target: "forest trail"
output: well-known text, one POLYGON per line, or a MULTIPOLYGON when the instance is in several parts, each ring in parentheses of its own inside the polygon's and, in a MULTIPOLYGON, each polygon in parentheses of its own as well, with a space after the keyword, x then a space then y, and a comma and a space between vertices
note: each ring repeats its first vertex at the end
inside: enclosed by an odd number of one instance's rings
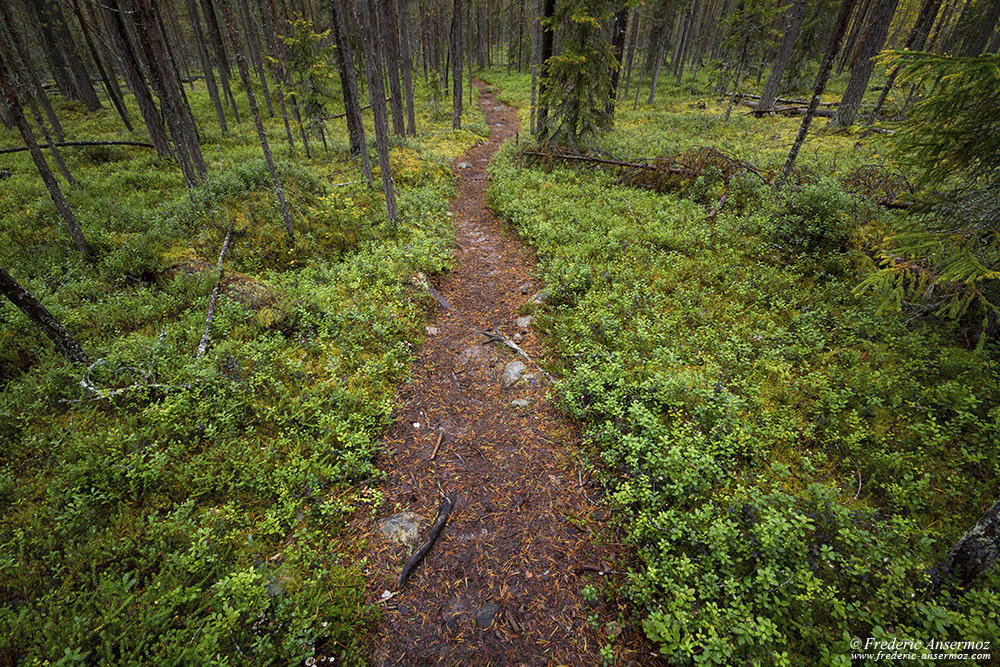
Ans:
POLYGON ((507 388, 502 378, 505 364, 518 358, 512 350, 488 341, 481 331, 500 331, 510 337, 522 332, 521 347, 536 361, 547 355, 531 326, 518 329, 519 310, 541 287, 533 275, 536 257, 485 207, 488 162, 503 141, 520 131, 518 114, 481 85, 481 105, 491 132, 490 138, 453 162, 459 193, 451 208, 456 228, 456 266, 438 290, 450 308, 440 306, 412 368, 412 381, 398 390, 394 422, 386 434, 382 468, 388 475, 381 488, 385 498, 377 518, 357 518, 352 529, 370 540, 366 554, 367 602, 384 605, 381 624, 367 640, 371 665, 599 665, 601 645, 614 643, 618 665, 649 663, 649 647, 632 628, 619 628, 612 604, 586 601, 581 591, 588 582, 601 589, 601 576, 622 578, 617 571, 617 550, 596 541, 604 514, 590 499, 587 477, 574 461, 571 448, 580 441, 575 425, 563 419, 546 399, 549 388, 538 368, 529 366, 522 381, 507 388), (401 592, 381 602, 384 591, 395 591, 396 578, 410 550, 380 535, 378 522, 397 512, 414 512, 420 517, 421 541, 445 496, 454 499, 454 510, 436 543, 401 592), (516 398, 530 402, 526 409, 510 405, 516 398))

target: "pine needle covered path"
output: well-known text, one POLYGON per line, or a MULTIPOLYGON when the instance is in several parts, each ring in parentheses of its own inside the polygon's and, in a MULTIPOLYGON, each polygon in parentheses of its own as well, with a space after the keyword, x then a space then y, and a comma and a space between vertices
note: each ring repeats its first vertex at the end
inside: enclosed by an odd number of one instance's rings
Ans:
POLYGON ((480 99, 492 136, 453 163, 459 194, 451 209, 456 227, 456 268, 439 287, 441 304, 413 367, 411 382, 398 389, 396 418, 385 437, 383 503, 375 519, 357 518, 354 530, 368 538, 366 571, 368 602, 385 605, 381 623, 369 639, 369 663, 375 665, 601 665, 601 647, 613 644, 618 665, 650 662, 649 648, 633 629, 616 624, 615 603, 588 601, 581 591, 589 583, 601 589, 601 577, 621 577, 616 548, 596 542, 605 513, 587 497, 594 491, 572 457, 579 440, 577 430, 551 407, 544 374, 529 366, 524 379, 508 387, 503 378, 505 364, 519 358, 515 352, 481 334, 485 331, 524 335, 520 346, 534 360, 544 360, 546 352, 531 327, 518 328, 519 309, 541 288, 534 276, 535 256, 485 208, 486 164, 502 142, 519 131, 518 115, 487 89, 480 99), (422 531, 434 521, 444 496, 454 500, 454 508, 440 537, 399 593, 393 587, 409 550, 381 535, 376 522, 402 510, 418 514, 422 531), (529 402, 527 407, 511 406, 514 400, 529 402))

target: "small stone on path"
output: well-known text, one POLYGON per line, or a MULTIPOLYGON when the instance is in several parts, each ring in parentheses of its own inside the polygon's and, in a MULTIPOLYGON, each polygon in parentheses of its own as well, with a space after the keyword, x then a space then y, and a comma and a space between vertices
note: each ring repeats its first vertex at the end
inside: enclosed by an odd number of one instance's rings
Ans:
POLYGON ((517 359, 506 364, 503 374, 503 382, 506 387, 509 387, 519 380, 526 370, 527 368, 525 364, 517 359))
POLYGON ((493 622, 499 610, 499 605, 496 603, 488 603, 479 609, 475 615, 475 620, 477 627, 484 629, 489 627, 493 622))
POLYGON ((528 282, 521 285, 519 289, 522 294, 527 295, 531 290, 533 286, 531 282, 528 282))
POLYGON ((530 325, 532 321, 532 316, 524 316, 516 319, 516 323, 517 327, 523 330, 527 329, 530 325))
POLYGON ((516 332, 512 337, 513 342, 518 343, 522 342, 525 338, 523 334, 519 332, 516 332))
POLYGON ((425 326, 426 334, 429 335, 436 335, 441 333, 441 332, 440 328, 436 327, 427 326, 426 328, 425 326))
POLYGON ((417 514, 410 512, 402 512, 380 522, 379 527, 381 534, 388 540, 394 541, 409 546, 415 546, 418 542, 420 538, 418 526, 419 518, 417 514))
POLYGON ((511 402, 511 406, 516 408, 527 409, 530 405, 530 401, 526 399, 516 399, 511 402))

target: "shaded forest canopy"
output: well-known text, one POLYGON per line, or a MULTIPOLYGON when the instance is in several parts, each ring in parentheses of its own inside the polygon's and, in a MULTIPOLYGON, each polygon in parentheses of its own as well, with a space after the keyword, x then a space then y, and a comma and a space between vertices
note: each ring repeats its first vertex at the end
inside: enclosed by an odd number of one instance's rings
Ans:
MULTIPOLYGON (((996 521, 1000 452, 1000 291, 999 2, 926 0, 631 0, 454 0, 10 0, 0 10, 0 664, 139 662, 300 663, 310 658, 365 664, 365 631, 379 616, 364 594, 357 538, 342 530, 353 513, 381 511, 379 442, 433 300, 412 286, 415 274, 440 275, 452 267, 451 161, 490 132, 476 104, 472 75, 499 89, 531 134, 508 146, 491 170, 490 205, 538 252, 548 301, 535 315, 554 352, 555 398, 585 428, 583 456, 602 479, 601 497, 631 558, 630 576, 594 584, 593 599, 616 605, 670 664, 850 664, 849 638, 990 642, 1000 635, 996 521)), ((620 650, 608 632, 608 665, 620 650)))

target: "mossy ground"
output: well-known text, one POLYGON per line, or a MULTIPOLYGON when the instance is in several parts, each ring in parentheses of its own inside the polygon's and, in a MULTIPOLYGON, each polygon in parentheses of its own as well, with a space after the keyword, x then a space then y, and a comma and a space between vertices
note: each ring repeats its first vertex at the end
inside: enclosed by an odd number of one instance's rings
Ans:
MULTIPOLYGON (((705 146, 748 163, 759 173, 727 174, 707 168, 660 193, 621 185, 620 176, 595 167, 527 167, 514 146, 492 168, 491 206, 538 249, 551 301, 536 317, 561 358, 557 394, 567 413, 585 422, 594 470, 605 479, 606 498, 637 558, 627 584, 606 587, 606 595, 625 604, 670 664, 850 664, 850 637, 987 641, 996 634, 1000 602, 995 569, 968 591, 931 592, 929 571, 997 498, 1000 431, 1000 379, 995 344, 971 350, 963 324, 891 311, 858 287, 875 268, 878 244, 901 225, 899 215, 878 205, 880 196, 892 199, 906 179, 886 136, 828 132, 818 118, 797 164, 793 187, 778 191, 769 184, 780 170, 801 120, 777 117, 758 119, 739 109, 725 122, 726 103, 711 98, 705 79, 682 87, 665 85, 653 105, 619 107, 615 131, 595 142, 599 155, 628 160, 663 157, 684 161, 705 146)), ((487 76, 515 104, 527 101, 527 76, 507 77, 498 72, 487 76)))
MULTIPOLYGON (((392 156, 402 220, 394 229, 386 221, 381 190, 365 184, 357 159, 350 155, 342 119, 327 123, 328 154, 314 136, 309 160, 298 143, 289 149, 280 117, 264 120, 292 214, 297 240, 290 247, 244 98, 236 95, 243 121, 223 135, 201 85, 186 89, 198 121, 209 175, 204 186, 188 194, 176 165, 140 147, 108 146, 62 149, 79 186, 59 182, 96 253, 93 264, 80 260, 26 152, 5 160, 10 175, 0 193, 0 262, 58 318, 97 361, 91 368, 71 367, 10 303, 0 304, 0 515, 0 660, 30 664, 80 659, 92 662, 225 664, 253 656, 260 662, 295 663, 320 654, 356 664, 358 628, 376 613, 364 606, 358 564, 345 554, 338 535, 346 517, 378 500, 377 440, 388 419, 394 387, 405 379, 411 352, 422 338, 423 296, 406 285, 414 272, 436 273, 450 267, 452 231, 445 214, 454 191, 448 162, 487 133, 479 109, 470 104, 465 131, 455 132, 418 85, 418 136, 393 142, 392 156), (255 306, 220 298, 205 357, 194 359, 216 272, 191 275, 168 268, 197 261, 214 265, 229 224, 234 238, 224 266, 275 297, 255 306)), ((131 139, 110 107, 88 115, 76 104, 57 103, 68 141, 131 139)), ((3 131, 0 144, 18 145, 19 137, 3 131)))

